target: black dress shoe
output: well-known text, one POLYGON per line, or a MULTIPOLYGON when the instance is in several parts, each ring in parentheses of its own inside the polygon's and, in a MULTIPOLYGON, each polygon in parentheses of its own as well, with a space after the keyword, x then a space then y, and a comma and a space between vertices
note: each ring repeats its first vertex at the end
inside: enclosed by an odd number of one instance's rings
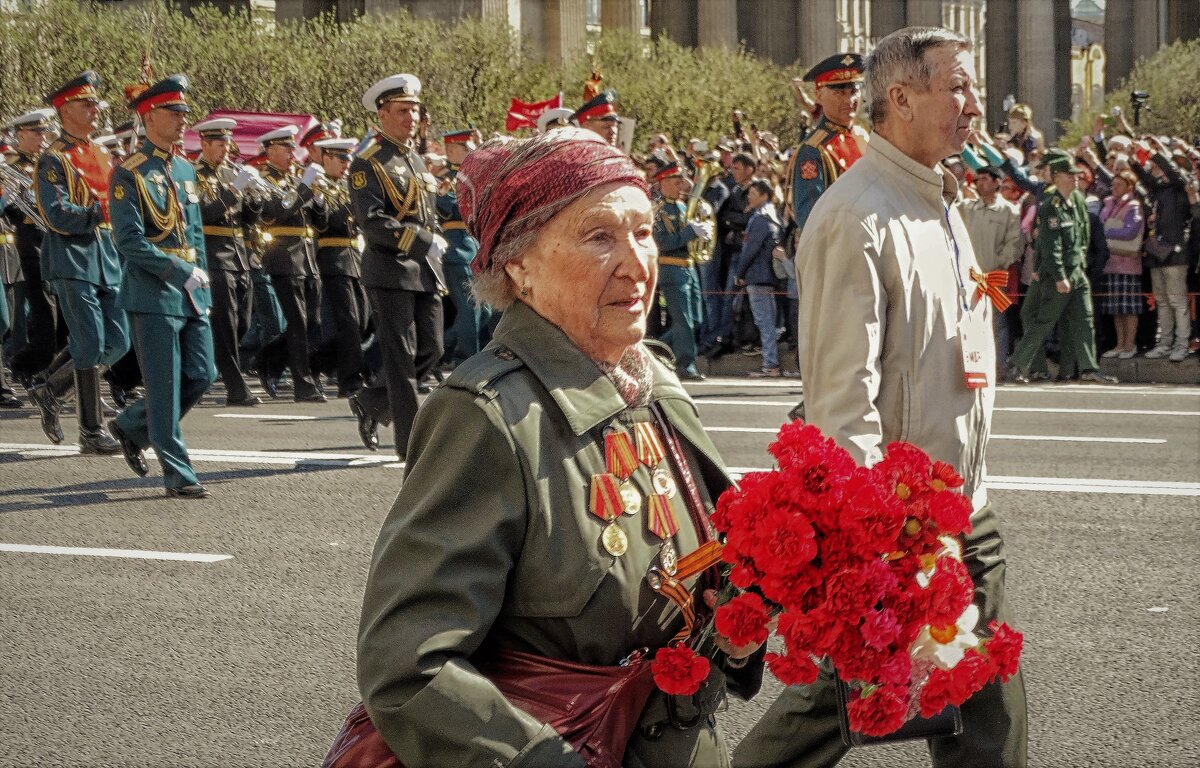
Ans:
POLYGON ((277 399, 278 395, 277 384, 277 380, 264 372, 259 372, 258 377, 261 385, 265 393, 272 399, 277 399))
POLYGON ((359 401, 357 395, 347 398, 350 408, 357 421, 359 436, 365 447, 372 451, 377 450, 379 445, 378 432, 378 424, 375 419, 369 416, 359 401))
POLYGON ((260 405, 262 402, 260 398, 251 394, 244 398, 240 399, 231 399, 227 398, 226 403, 226 407, 254 407, 260 405))
POLYGON ((328 400, 325 394, 319 391, 308 393, 294 395, 294 402, 299 403, 326 403, 328 400))
POLYGON ((678 373, 678 377, 684 381, 702 381, 706 380, 706 376, 698 372, 682 371, 678 373))
POLYGON ((211 497, 211 493, 203 486, 199 484, 191 484, 176 488, 166 488, 166 496, 171 498, 192 499, 199 499, 211 497))
POLYGON ((7 392, 5 393, 0 393, 0 408, 14 409, 23 407, 23 401, 13 393, 7 392))
POLYGON ((138 475, 142 477, 147 476, 149 469, 143 449, 137 446, 119 426, 114 418, 108 422, 109 433, 118 441, 124 457, 129 467, 138 475))

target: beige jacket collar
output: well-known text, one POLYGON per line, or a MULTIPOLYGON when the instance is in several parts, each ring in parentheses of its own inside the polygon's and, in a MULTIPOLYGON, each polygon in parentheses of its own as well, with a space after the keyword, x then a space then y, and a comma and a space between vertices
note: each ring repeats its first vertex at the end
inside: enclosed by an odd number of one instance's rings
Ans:
POLYGON ((947 206, 954 205, 958 197, 959 191, 956 179, 939 165, 933 168, 925 166, 907 155, 877 133, 872 132, 866 153, 876 155, 876 160, 880 165, 897 173, 909 176, 914 189, 934 202, 940 202, 947 206))

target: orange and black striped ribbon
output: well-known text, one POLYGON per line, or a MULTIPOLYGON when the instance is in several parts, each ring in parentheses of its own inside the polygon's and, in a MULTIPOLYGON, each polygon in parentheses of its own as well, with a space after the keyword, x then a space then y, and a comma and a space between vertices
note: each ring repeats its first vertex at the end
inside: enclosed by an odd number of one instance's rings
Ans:
POLYGON ((617 478, 610 473, 594 474, 591 479, 589 493, 589 511, 601 519, 607 522, 615 519, 623 513, 624 506, 621 500, 617 478))
POLYGON ((637 460, 634 449, 633 443, 628 433, 614 429, 605 434, 605 453, 606 467, 610 473, 623 481, 630 478, 637 466, 637 460))
POLYGON ((982 274, 972 267, 969 271, 970 279, 976 283, 976 298, 987 296, 992 302, 994 309, 998 312, 1002 312, 1009 308, 1013 303, 1005 291, 1009 278, 1007 270, 996 270, 982 274))

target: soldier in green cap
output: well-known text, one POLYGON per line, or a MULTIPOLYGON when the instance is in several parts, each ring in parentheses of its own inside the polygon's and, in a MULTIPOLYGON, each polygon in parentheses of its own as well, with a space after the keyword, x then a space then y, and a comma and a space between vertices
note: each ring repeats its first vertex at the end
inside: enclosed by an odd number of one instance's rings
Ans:
POLYGON ((1116 379, 1100 372, 1096 355, 1091 288, 1086 274, 1087 268, 1086 257, 1090 233, 1090 224, 1084 196, 1078 189, 1076 179, 1080 172, 1070 154, 1060 149, 1047 150, 1040 168, 1049 170, 1051 181, 1039 204, 1034 245, 1034 275, 1021 312, 1024 332, 1011 361, 1016 372, 1015 381, 1028 384, 1030 369, 1037 353, 1056 324, 1060 326, 1061 339, 1060 370, 1067 373, 1078 371, 1082 382, 1116 383, 1116 379))
POLYGON ((152 444, 162 467, 167 497, 193 499, 210 496, 193 471, 179 422, 202 397, 216 377, 210 319, 211 295, 206 246, 195 169, 175 150, 187 124, 186 77, 177 74, 153 85, 129 103, 145 123, 146 140, 113 174, 110 193, 114 238, 125 265, 120 303, 130 316, 138 359, 146 382, 146 397, 123 409, 108 425, 132 470, 143 477, 149 472, 143 451, 152 444))

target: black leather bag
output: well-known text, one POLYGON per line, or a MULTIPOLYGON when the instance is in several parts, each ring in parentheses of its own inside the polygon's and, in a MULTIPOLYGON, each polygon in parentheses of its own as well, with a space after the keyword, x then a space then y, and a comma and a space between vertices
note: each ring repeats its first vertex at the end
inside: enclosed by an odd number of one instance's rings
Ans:
POLYGON ((897 730, 884 736, 868 736, 852 730, 849 725, 848 706, 850 699, 850 688, 840 677, 836 682, 839 722, 842 739, 845 744, 852 747, 958 735, 962 733, 963 727, 960 710, 956 707, 948 707, 938 714, 930 718, 915 717, 907 722, 897 730))

